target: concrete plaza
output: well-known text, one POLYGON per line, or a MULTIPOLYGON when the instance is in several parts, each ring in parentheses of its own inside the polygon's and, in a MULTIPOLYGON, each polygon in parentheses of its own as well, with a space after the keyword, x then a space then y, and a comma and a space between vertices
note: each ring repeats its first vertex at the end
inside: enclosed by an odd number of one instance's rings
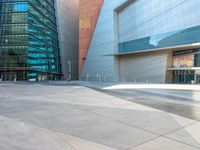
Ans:
MULTIPOLYGON (((200 106, 199 102, 189 97, 181 101, 182 97, 179 96, 173 101, 177 93, 173 91, 171 96, 165 97, 161 95, 167 91, 163 91, 157 96, 150 91, 138 91, 135 89, 129 89, 129 90, 108 88, 94 85, 82 86, 86 84, 80 83, 71 84, 49 83, 0 83, 0 150, 161 150, 196 150, 200 149, 200 106)), ((193 91, 198 95, 198 91, 193 91)), ((181 95, 179 90, 178 95, 181 95)))

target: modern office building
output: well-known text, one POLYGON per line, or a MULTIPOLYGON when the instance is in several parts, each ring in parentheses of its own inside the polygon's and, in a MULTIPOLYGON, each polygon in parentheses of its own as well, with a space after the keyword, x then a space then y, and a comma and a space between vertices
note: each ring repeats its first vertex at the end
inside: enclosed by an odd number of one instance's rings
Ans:
POLYGON ((0 80, 46 80, 50 79, 54 80, 66 78, 77 79, 78 77, 78 32, 79 0, 0 0, 0 80))
POLYGON ((55 13, 54 0, 0 0, 0 68, 1 80, 39 80, 56 79, 60 79, 62 75, 61 70, 60 56, 59 52, 58 37, 56 21, 55 13))
POLYGON ((81 80, 106 81, 118 81, 164 83, 189 83, 193 82, 200 83, 200 10, 200 0, 134 0, 93 0, 86 4, 86 0, 82 0, 85 4, 80 3, 80 34, 79 38, 80 44, 79 53, 81 54, 79 57, 79 76, 81 80))

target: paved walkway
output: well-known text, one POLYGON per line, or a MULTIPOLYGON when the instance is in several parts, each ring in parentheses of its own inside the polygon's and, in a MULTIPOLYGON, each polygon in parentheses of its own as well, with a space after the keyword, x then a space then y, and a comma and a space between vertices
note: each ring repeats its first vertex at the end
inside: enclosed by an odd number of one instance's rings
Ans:
POLYGON ((117 97, 121 99, 126 100, 154 108, 160 110, 179 115, 188 118, 200 121, 200 85, 192 85, 164 84, 147 84, 125 83, 110 83, 88 82, 83 82, 77 81, 79 82, 71 82, 71 83, 85 86, 107 94, 113 96, 117 97))
POLYGON ((73 85, 67 86, 64 84, 20 84, 6 83, 0 85, 0 150, 161 150, 196 150, 200 149, 200 122, 194 119, 190 119, 132 102, 93 90, 86 87, 73 85))

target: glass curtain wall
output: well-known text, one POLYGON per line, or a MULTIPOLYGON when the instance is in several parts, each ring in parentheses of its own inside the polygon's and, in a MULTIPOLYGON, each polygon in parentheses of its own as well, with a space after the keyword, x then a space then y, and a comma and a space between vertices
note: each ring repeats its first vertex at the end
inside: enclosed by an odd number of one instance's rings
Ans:
POLYGON ((1 79, 6 80, 12 80, 14 77, 18 80, 40 80, 55 79, 59 79, 61 75, 59 51, 57 30, 54 5, 54 0, 0 0, 0 65, 1 79))

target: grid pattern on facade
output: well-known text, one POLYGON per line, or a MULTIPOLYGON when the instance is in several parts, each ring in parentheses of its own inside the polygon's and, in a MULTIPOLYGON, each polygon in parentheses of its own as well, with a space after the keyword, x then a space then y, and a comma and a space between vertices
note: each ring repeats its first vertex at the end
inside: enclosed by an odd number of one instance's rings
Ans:
POLYGON ((12 80, 14 77, 18 80, 42 79, 42 80, 50 78, 57 78, 61 72, 60 67, 60 63, 58 41, 57 29, 56 22, 54 4, 54 0, 0 0, 0 67, 1 79, 8 80, 12 80))

